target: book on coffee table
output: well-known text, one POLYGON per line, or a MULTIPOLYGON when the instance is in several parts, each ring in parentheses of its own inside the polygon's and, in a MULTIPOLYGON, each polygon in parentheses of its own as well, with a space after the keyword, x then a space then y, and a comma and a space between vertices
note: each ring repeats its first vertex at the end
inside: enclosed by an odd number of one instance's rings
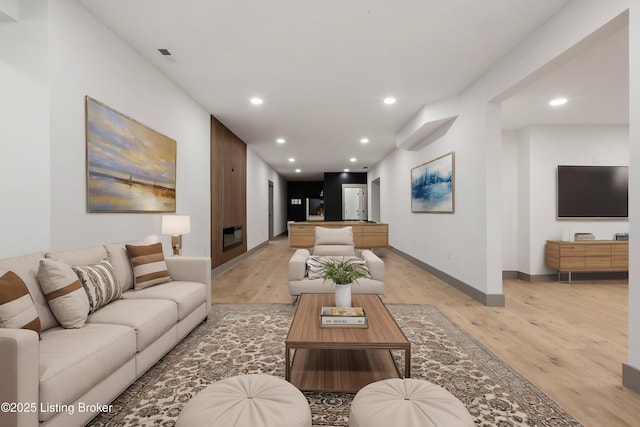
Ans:
POLYGON ((322 307, 320 315, 321 321, 321 327, 357 327, 364 328, 368 327, 367 319, 362 307, 322 307))
POLYGON ((357 316, 361 317, 365 316, 363 307, 321 307, 321 316, 357 316))

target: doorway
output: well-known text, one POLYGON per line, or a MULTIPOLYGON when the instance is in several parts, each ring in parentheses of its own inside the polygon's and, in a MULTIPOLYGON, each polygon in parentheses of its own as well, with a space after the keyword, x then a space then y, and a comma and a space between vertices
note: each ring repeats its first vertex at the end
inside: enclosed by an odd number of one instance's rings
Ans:
POLYGON ((380 176, 371 182, 371 186, 370 197, 371 201, 370 220, 377 222, 381 222, 380 203, 380 176))
POLYGON ((274 235, 273 212, 274 208, 273 200, 274 184, 270 179, 268 182, 268 240, 270 241, 274 239, 274 235))
POLYGON ((342 220, 367 220, 367 184, 342 184, 342 203, 343 209, 342 220))

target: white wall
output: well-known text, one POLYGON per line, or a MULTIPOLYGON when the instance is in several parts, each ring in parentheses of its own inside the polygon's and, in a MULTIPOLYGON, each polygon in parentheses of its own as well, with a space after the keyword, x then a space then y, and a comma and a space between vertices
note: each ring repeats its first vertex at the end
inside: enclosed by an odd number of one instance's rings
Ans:
POLYGON ((51 245, 53 249, 72 248, 106 242, 115 242, 135 239, 162 240, 166 253, 170 253, 170 237, 159 235, 161 214, 102 214, 86 212, 85 122, 84 118, 85 96, 89 95, 116 110, 177 141, 177 213, 191 216, 191 234, 183 236, 183 255, 209 255, 210 204, 209 199, 209 114, 113 33, 99 22, 85 9, 74 1, 50 2, 50 15, 51 149, 52 213, 52 234, 51 245))
POLYGON ((183 236, 184 255, 209 256, 210 209, 209 204, 209 114, 77 3, 69 0, 60 0, 55 2, 21 1, 21 19, 16 23, 3 23, 1 31, 5 31, 0 69, 8 77, 9 97, 3 99, 1 108, 15 111, 6 116, 12 124, 1 130, 4 139, 14 140, 16 145, 2 144, 2 158, 6 162, 9 176, 2 181, 13 183, 3 187, 3 209, 14 222, 1 231, 4 238, 11 237, 12 245, 2 245, 2 256, 20 255, 28 251, 75 248, 104 243, 134 240, 162 241, 166 255, 170 253, 170 237, 159 235, 161 214, 90 214, 86 212, 85 107, 85 95, 90 96, 177 141, 177 213, 191 215, 191 234, 183 236), (20 30, 14 37, 9 31, 12 27, 20 30))
POLYGON ((632 237, 640 235, 640 184, 640 124, 640 57, 637 53, 640 49, 640 7, 636 1, 630 9, 629 18, 629 53, 630 68, 629 72, 630 100, 630 122, 629 127, 630 149, 630 217, 631 221, 630 232, 630 261, 629 284, 629 314, 628 323, 629 327, 628 334, 629 338, 628 363, 640 372, 640 269, 634 261, 640 259, 640 247, 639 240, 632 237))
MULTIPOLYGON (((501 272, 503 268, 503 237, 501 220, 503 208, 502 161, 503 154, 499 110, 493 103, 513 91, 545 68, 549 63, 624 11, 629 6, 629 1, 613 1, 580 0, 569 4, 459 95, 460 102, 459 116, 446 135, 418 151, 411 152, 395 150, 369 172, 369 181, 381 177, 382 221, 390 224, 390 244, 486 294, 498 294, 502 292, 501 272), (411 168, 451 151, 455 151, 455 214, 415 214, 410 212, 409 197, 409 173, 411 168)), ((439 102, 425 106, 436 109, 439 102)))
POLYGON ((35 0, 20 1, 22 19, 14 22, 0 22, 0 234, 3 242, 0 246, 0 258, 38 251, 50 247, 50 174, 48 60, 48 3, 35 0))
POLYGON ((612 239, 615 232, 629 232, 629 220, 556 220, 556 169, 558 165, 629 165, 629 135, 627 126, 534 126, 519 132, 503 132, 503 171, 505 171, 503 215, 509 225, 505 230, 503 253, 505 261, 505 270, 514 270, 533 275, 554 273, 545 264, 544 253, 546 240, 562 240, 564 229, 572 235, 576 232, 591 232, 599 239, 612 239), (511 206, 521 207, 515 225, 518 237, 514 238, 511 206), (506 268, 506 265, 512 265, 514 253, 520 254, 514 267, 506 268))
POLYGON ((247 151, 247 249, 250 250, 268 240, 269 236, 268 211, 269 202, 268 197, 268 182, 273 181, 273 209, 274 235, 276 236, 286 231, 286 214, 287 186, 286 181, 248 146, 247 151))
POLYGON ((517 152, 518 148, 517 139, 517 133, 512 131, 505 131, 502 135, 502 160, 501 164, 502 168, 502 192, 503 196, 502 203, 502 267, 504 271, 518 271, 518 218, 519 212, 518 207, 518 173, 517 152))

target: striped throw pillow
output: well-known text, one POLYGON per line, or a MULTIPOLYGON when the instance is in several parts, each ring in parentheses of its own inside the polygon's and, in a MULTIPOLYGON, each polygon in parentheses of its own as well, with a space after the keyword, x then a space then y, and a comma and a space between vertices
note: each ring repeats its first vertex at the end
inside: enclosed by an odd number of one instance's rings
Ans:
POLYGON ((81 266, 73 266, 72 268, 82 284, 88 298, 89 304, 89 313, 92 313, 111 302, 122 298, 123 294, 116 277, 112 264, 107 260, 103 260, 96 264, 81 266))
POLYGON ((132 266, 134 278, 134 290, 140 290, 155 285, 172 281, 165 260, 162 248, 162 243, 158 243, 146 246, 142 246, 126 245, 128 255, 132 266))
POLYGON ((86 321, 89 310, 89 301, 81 283, 77 276, 69 265, 62 261, 48 258, 40 259, 38 271, 38 279, 39 283, 51 310, 62 327, 67 328, 82 328, 86 321))
POLYGON ((28 289, 24 282, 18 275, 11 271, 0 271, 0 327, 18 329, 29 329, 35 331, 40 337, 41 329, 41 323, 34 304, 28 289))

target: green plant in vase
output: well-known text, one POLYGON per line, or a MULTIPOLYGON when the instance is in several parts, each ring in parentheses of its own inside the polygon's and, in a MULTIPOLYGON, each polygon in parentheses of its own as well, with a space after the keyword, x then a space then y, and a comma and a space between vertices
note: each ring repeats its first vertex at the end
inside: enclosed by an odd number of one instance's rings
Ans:
POLYGON ((354 264, 345 259, 343 261, 329 262, 325 265, 325 270, 324 281, 332 281, 336 286, 336 307, 351 307, 351 283, 357 283, 358 279, 367 277, 367 273, 354 264))
POLYGON ((325 265, 325 272, 324 279, 325 281, 330 280, 337 284, 350 284, 356 282, 359 278, 363 278, 367 276, 365 272, 355 264, 344 260, 342 261, 334 262, 330 262, 325 265))

